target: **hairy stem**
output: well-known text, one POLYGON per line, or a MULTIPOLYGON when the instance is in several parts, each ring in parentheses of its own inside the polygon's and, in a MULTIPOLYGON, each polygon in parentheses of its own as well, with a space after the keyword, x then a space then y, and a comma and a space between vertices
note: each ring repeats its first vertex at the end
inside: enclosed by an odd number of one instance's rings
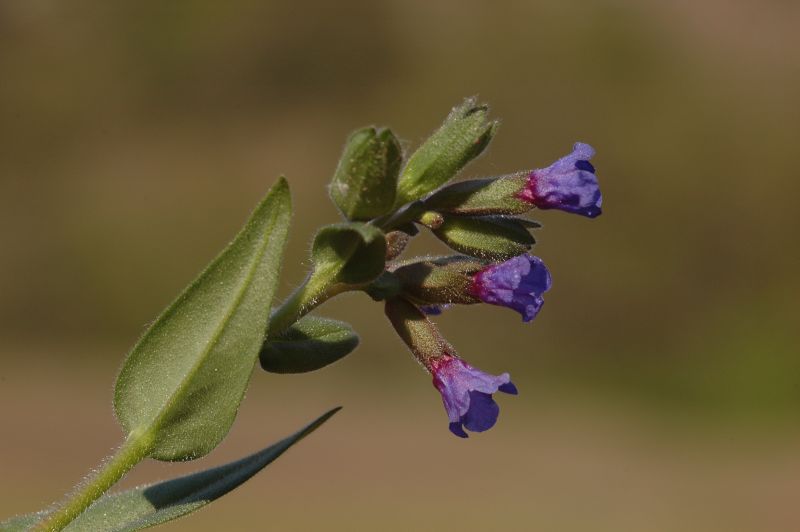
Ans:
POLYGON ((424 212, 425 208, 424 203, 418 200, 402 207, 392 213, 376 219, 370 222, 384 231, 388 232, 409 223, 416 221, 419 216, 424 212))
POLYGON ((75 519, 129 471, 146 457, 149 449, 149 439, 140 434, 131 434, 121 446, 92 477, 78 487, 60 507, 48 515, 34 527, 35 531, 57 532, 63 529, 75 519))
POLYGON ((272 313, 269 324, 269 336, 274 336, 284 331, 312 310, 330 298, 343 292, 354 289, 354 287, 340 283, 329 285, 323 283, 315 282, 316 275, 312 275, 300 286, 272 313))

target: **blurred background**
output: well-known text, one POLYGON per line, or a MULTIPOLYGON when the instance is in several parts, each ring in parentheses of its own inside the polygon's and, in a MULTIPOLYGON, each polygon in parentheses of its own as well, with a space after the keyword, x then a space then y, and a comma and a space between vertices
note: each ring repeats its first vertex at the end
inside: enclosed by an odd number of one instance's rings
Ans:
MULTIPOLYGON (((459 2, 65 2, 39 1, 0 2, 0 517, 39 509, 59 498, 122 439, 111 408, 112 385, 124 355, 146 326, 229 240, 276 177, 285 173, 293 190, 295 212, 281 290, 283 296, 306 274, 308 242, 317 226, 338 220, 325 188, 349 131, 370 124, 390 126, 413 150, 462 98, 477 93, 503 122, 489 152, 462 173, 472 178, 549 165, 580 140, 594 145, 605 213, 594 221, 554 211, 534 213, 543 224, 535 251, 553 271, 554 286, 536 323, 523 325, 515 313, 495 307, 455 308, 437 321, 465 358, 490 373, 510 372, 522 393, 499 398, 502 413, 496 428, 463 442, 450 435, 439 395, 366 295, 350 295, 325 305, 318 313, 351 321, 362 336, 362 346, 345 360, 314 374, 281 377, 257 371, 231 436, 208 458, 191 464, 144 463, 124 483, 128 486, 218 464, 264 446, 337 404, 345 409, 323 428, 229 497, 165 530, 314 530, 783 531, 800 529, 800 358, 797 303, 800 286, 798 143, 800 139, 800 4, 786 0, 459 2)), ((427 234, 415 241, 412 251, 442 250, 427 234)))

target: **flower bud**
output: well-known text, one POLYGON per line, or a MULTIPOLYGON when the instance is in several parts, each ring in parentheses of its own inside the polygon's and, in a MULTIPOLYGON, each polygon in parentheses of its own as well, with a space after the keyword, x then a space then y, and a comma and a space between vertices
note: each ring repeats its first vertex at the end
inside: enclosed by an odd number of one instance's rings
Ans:
POLYGON ((493 178, 463 181, 444 187, 425 200, 425 207, 439 212, 473 216, 523 214, 535 207, 542 209, 556 209, 593 218, 601 213, 602 198, 594 168, 589 161, 595 152, 588 144, 576 143, 571 154, 560 159, 545 169, 539 169, 493 178))
POLYGON ((425 206, 439 212, 475 216, 521 214, 533 209, 532 205, 519 197, 528 182, 528 173, 524 172, 500 177, 462 181, 447 186, 436 192, 429 198, 425 200, 425 206))
POLYGON ((522 254, 529 250, 535 242, 528 229, 529 225, 527 221, 514 218, 496 217, 465 217, 450 215, 445 217, 443 224, 433 232, 437 237, 450 247, 458 252, 477 257, 493 260, 501 260, 522 254))
POLYGON ((389 129, 377 130, 373 127, 368 127, 356 131, 349 136, 330 186, 330 197, 348 220, 368 220, 388 213, 394 204, 397 178, 402 161, 402 152, 399 142, 389 129))
POLYGON ((455 304, 473 304, 481 301, 473 289, 474 281, 474 275, 485 267, 484 263, 470 257, 460 256, 426 258, 402 265, 393 271, 400 283, 401 293, 419 305, 432 306, 455 304))
POLYGON ((418 222, 424 226, 432 230, 438 229, 444 222, 444 218, 440 213, 433 211, 426 211, 419 216, 418 222))
POLYGON ((476 98, 469 98, 461 105, 453 109, 441 127, 426 140, 409 159, 399 180, 395 205, 399 206, 421 198, 453 178, 464 166, 483 152, 496 131, 497 121, 487 121, 488 107, 484 105, 476 105, 476 98))
POLYGON ((387 245, 386 261, 392 261, 402 254, 411 238, 410 235, 403 231, 395 230, 386 234, 386 247, 387 245))

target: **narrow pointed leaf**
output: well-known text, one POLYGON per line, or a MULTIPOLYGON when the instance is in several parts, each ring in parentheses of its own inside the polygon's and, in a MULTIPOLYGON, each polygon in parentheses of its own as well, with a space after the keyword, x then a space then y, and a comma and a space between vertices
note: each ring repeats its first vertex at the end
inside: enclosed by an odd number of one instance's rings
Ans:
POLYGON ((272 188, 236 238, 147 330, 127 358, 116 383, 114 402, 116 414, 127 433, 135 432, 152 443, 149 456, 162 460, 184 460, 197 458, 211 451, 226 435, 234 419, 256 361, 267 327, 270 306, 277 281, 291 213, 289 188, 282 178, 272 188))
POLYGON ((342 358, 354 350, 360 340, 348 323, 322 317, 306 316, 275 338, 269 338, 264 344, 260 354, 261 366, 267 371, 278 373, 299 373, 317 370, 342 358))
MULTIPOLYGON (((69 532, 92 532, 97 531, 130 532, 162 524, 193 512, 231 491, 248 480, 276 459, 292 446, 319 427, 341 408, 335 408, 296 433, 256 453, 236 461, 214 468, 156 484, 140 486, 123 492, 107 495, 97 501, 63 530, 69 532)), ((0 523, 0 530, 21 532, 37 522, 43 516, 43 512, 21 516, 0 523)))

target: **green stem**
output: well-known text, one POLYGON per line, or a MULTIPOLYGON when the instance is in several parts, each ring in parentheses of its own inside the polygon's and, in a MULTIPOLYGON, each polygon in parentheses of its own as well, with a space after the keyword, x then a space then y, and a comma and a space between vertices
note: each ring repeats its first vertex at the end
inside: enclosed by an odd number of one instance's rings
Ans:
POLYGON ((424 212, 425 206, 423 202, 418 200, 400 208, 393 213, 374 220, 370 223, 378 227, 384 231, 388 232, 398 227, 414 221, 424 212))
POLYGON ((87 481, 83 484, 56 510, 35 526, 34 531, 56 532, 63 529, 75 519, 129 471, 146 457, 149 449, 148 440, 140 435, 131 434, 122 445, 99 470, 87 481))
POLYGON ((357 288, 341 283, 337 283, 329 285, 317 281, 318 276, 313 274, 290 295, 271 315, 269 326, 269 335, 273 336, 284 331, 312 310, 330 298, 343 292, 357 288))

